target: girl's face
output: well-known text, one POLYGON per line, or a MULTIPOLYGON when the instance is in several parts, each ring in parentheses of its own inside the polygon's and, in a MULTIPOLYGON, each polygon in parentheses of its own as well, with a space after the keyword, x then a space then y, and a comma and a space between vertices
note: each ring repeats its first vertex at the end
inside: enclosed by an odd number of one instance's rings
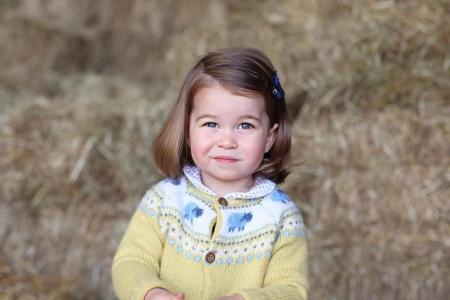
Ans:
POLYGON ((275 133, 278 125, 276 123, 271 129, 269 118, 265 110, 263 95, 234 95, 218 84, 201 90, 193 98, 193 108, 190 115, 189 138, 188 143, 191 149, 191 155, 195 163, 200 168, 203 183, 219 195, 223 195, 227 193, 248 191, 253 183, 253 175, 261 163, 265 152, 269 151, 275 140, 275 133))

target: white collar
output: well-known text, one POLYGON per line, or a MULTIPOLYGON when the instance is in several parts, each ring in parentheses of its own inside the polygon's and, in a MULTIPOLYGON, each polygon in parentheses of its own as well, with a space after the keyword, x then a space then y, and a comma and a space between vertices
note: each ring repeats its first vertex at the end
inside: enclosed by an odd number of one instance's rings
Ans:
MULTIPOLYGON (((257 177, 253 185, 248 192, 235 192, 227 194, 224 197, 228 199, 253 199, 263 197, 271 193, 275 189, 276 185, 274 182, 263 177, 257 177)), ((198 189, 204 192, 213 196, 217 196, 218 195, 203 184, 201 179, 200 170, 197 166, 189 166, 187 165, 183 167, 183 171, 188 180, 198 189)))

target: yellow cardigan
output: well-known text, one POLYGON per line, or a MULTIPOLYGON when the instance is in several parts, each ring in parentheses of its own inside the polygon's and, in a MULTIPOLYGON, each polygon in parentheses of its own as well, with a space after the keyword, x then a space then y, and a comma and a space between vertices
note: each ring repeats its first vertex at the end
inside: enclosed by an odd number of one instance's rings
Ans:
POLYGON ((159 183, 147 191, 134 214, 113 260, 112 273, 114 288, 119 299, 142 300, 149 290, 156 287, 164 288, 172 292, 184 292, 186 300, 216 299, 221 296, 240 294, 246 299, 306 299, 308 286, 307 281, 307 251, 304 226, 301 215, 296 206, 274 183, 258 177, 253 188, 248 193, 233 193, 220 198, 201 183, 199 172, 195 167, 184 167, 185 176, 178 180, 167 179, 159 183))

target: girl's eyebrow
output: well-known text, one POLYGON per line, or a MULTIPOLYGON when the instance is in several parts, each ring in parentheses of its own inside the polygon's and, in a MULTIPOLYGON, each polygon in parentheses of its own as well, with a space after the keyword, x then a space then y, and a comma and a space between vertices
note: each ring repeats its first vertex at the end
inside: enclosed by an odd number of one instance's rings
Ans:
MULTIPOLYGON (((262 120, 259 117, 251 115, 244 115, 239 117, 240 120, 245 119, 252 119, 260 122, 262 120)), ((213 119, 218 117, 216 115, 208 114, 204 114, 200 115, 194 120, 197 121, 204 118, 209 118, 213 119)))
POLYGON ((203 114, 199 116, 194 120, 197 121, 204 118, 209 118, 213 119, 217 117, 216 116, 211 114, 203 114))
POLYGON ((261 121, 261 119, 259 117, 251 115, 244 115, 239 118, 241 119, 252 119, 257 121, 261 121))

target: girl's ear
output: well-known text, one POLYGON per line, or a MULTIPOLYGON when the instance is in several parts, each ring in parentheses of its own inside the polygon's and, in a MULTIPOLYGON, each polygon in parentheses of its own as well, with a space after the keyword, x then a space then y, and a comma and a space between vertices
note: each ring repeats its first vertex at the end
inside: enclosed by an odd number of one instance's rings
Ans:
POLYGON ((277 133, 278 127, 278 123, 275 123, 269 130, 266 141, 265 149, 265 153, 267 153, 272 147, 275 141, 277 133))

